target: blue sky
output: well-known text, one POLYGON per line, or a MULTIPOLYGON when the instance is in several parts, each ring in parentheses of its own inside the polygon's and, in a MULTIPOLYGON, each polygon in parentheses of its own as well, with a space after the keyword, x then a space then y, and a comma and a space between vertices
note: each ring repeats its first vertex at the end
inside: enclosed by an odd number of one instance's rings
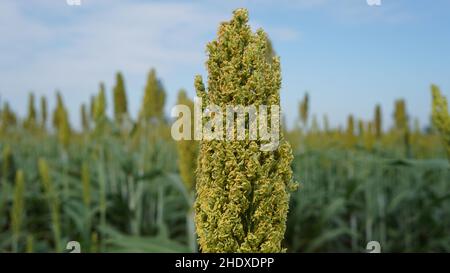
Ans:
MULTIPOLYGON (((50 107, 54 106, 55 89, 61 90, 71 113, 72 122, 78 127, 80 104, 97 92, 99 81, 105 82, 110 95, 116 70, 124 73, 129 102, 130 111, 134 116, 139 108, 147 73, 152 66, 156 68, 168 93, 166 113, 173 107, 178 89, 185 88, 193 96, 193 79, 195 74, 206 76, 205 65, 206 58, 205 49, 206 43, 214 39, 219 22, 230 19, 232 10, 241 7, 249 8, 251 26, 264 28, 272 40, 277 54, 281 57, 283 81, 282 96, 282 107, 290 126, 295 121, 299 102, 307 89, 311 97, 311 110, 321 121, 323 114, 327 113, 333 125, 343 124, 349 113, 366 120, 372 118, 374 105, 381 102, 386 123, 390 122, 395 98, 407 99, 410 116, 419 118, 422 125, 428 122, 430 110, 429 84, 438 84, 446 96, 450 98, 450 1, 440 0, 381 0, 381 7, 368 6, 365 0, 299 0, 195 1, 81 0, 81 6, 68 6, 65 0, 4 0, 0 4, 0 96, 22 115, 26 112, 28 91, 49 97, 50 107)), ((113 111, 110 101, 108 110, 113 111)))

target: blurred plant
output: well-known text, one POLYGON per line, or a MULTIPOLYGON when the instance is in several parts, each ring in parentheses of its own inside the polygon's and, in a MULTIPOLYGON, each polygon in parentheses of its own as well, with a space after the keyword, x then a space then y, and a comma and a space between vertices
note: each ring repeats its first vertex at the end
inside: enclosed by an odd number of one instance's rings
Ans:
POLYGON ((450 116, 448 108, 447 98, 442 95, 438 86, 434 85, 431 85, 432 101, 433 99, 432 106, 432 119, 434 126, 438 129, 442 136, 445 146, 447 150, 447 154, 450 161, 450 116))
POLYGON ((450 220, 446 217, 438 217, 450 213, 450 171, 448 161, 439 159, 415 160, 400 158, 392 159, 362 150, 337 149, 334 145, 333 149, 307 150, 305 154, 296 156, 293 163, 294 173, 302 182, 302 190, 293 195, 292 199, 287 227, 286 242, 289 250, 295 252, 360 252, 369 240, 377 240, 383 245, 383 252, 448 252, 450 248, 449 226, 450 220))
POLYGON ((359 119, 358 122, 358 134, 360 138, 363 138, 365 133, 364 125, 365 127, 365 125, 363 120, 361 119, 359 119))
POLYGON ((382 125, 382 114, 381 105, 377 104, 375 110, 375 116, 374 120, 375 124, 375 135, 378 140, 382 137, 383 132, 382 125))
POLYGON ((34 251, 34 237, 30 234, 27 235, 26 248, 26 253, 33 253, 34 251))
POLYGON ((406 105, 405 100, 401 99, 400 99, 395 102, 394 120, 395 122, 395 128, 400 131, 404 130, 407 128, 408 124, 408 118, 406 110, 406 105))
POLYGON ((80 109, 81 121, 82 128, 83 132, 88 132, 90 128, 89 123, 88 112, 87 114, 86 105, 84 104, 82 104, 80 109))
POLYGON ((85 206, 85 207, 89 209, 90 208, 91 200, 91 187, 89 167, 87 162, 83 161, 81 169, 82 190, 82 192, 83 202, 85 206))
POLYGON ((144 120, 145 122, 152 121, 162 121, 164 117, 164 106, 166 97, 164 88, 163 87, 161 81, 157 78, 155 69, 151 69, 148 75, 146 87, 145 88, 143 101, 139 115, 141 120, 144 120))
POLYGON ((11 180, 13 177, 15 173, 15 164, 13 154, 10 146, 6 144, 3 148, 2 155, 2 163, 1 176, 2 180, 11 180))
POLYGON ((11 228, 13 233, 12 240, 13 241, 12 248, 13 252, 19 252, 19 243, 21 235, 21 231, 25 208, 25 196, 24 198, 25 191, 25 187, 24 174, 22 170, 18 170, 16 174, 13 203, 11 213, 11 228))
POLYGON ((82 193, 82 197, 84 208, 83 224, 84 228, 83 230, 83 234, 85 241, 89 241, 89 244, 92 246, 93 243, 92 238, 88 238, 91 236, 91 227, 94 219, 92 219, 92 213, 91 202, 92 198, 91 189, 91 177, 88 162, 84 160, 81 165, 81 171, 82 193))
POLYGON ((61 112, 62 110, 60 109, 64 109, 64 105, 61 93, 58 90, 56 94, 57 100, 57 104, 55 109, 53 112, 52 124, 54 129, 58 130, 59 126, 60 126, 61 112))
MULTIPOLYGON (((8 200, 9 188, 9 181, 12 181, 16 171, 14 170, 16 169, 13 155, 10 147, 11 146, 7 145, 3 147, 1 160, 0 187, 1 185, 0 192, 0 216, 3 216, 4 211, 8 200)), ((0 228, 3 223, 4 218, 0 218, 0 228)))
POLYGON ((121 124, 123 119, 126 114, 127 116, 128 110, 127 97, 125 88, 123 76, 122 76, 121 72, 117 72, 116 77, 116 84, 113 89, 114 103, 114 115, 115 119, 118 124, 121 124))
POLYGON ((8 131, 8 129, 13 127, 16 126, 17 122, 17 118, 15 113, 10 109, 9 103, 5 102, 1 112, 1 131, 4 132, 8 131))
MULTIPOLYGON (((183 140, 185 139, 177 141, 178 161, 180 173, 182 179, 186 187, 190 191, 194 190, 195 185, 195 171, 197 163, 198 151, 198 146, 197 141, 193 140, 183 140)), ((194 111, 194 102, 187 97, 186 91, 182 89, 178 94, 177 105, 183 105, 188 106, 192 114, 194 111)), ((194 122, 193 117, 189 117, 191 126, 191 128, 183 128, 183 130, 191 130, 191 132, 194 132, 194 122)))
POLYGON ((354 119, 353 115, 349 115, 347 120, 346 139, 346 144, 348 148, 351 148, 355 146, 356 142, 355 131, 354 127, 355 127, 354 123, 354 119))
POLYGON ((394 133, 402 140, 406 157, 411 158, 411 141, 410 137, 411 137, 409 125, 409 119, 406 108, 406 103, 404 99, 400 99, 395 101, 394 122, 395 122, 394 133))
POLYGON ((97 232, 93 232, 91 235, 91 243, 90 252, 93 253, 97 253, 99 249, 99 243, 98 234, 97 232))
POLYGON ((89 117, 91 121, 95 121, 95 109, 96 99, 96 95, 95 97, 94 95, 90 97, 89 112, 89 117))
POLYGON ((60 144, 61 144, 63 148, 67 149, 70 142, 71 136, 71 128, 70 126, 68 113, 63 101, 62 96, 59 91, 58 93, 57 91, 57 104, 56 108, 53 113, 53 125, 54 127, 57 131, 58 140, 60 144))
POLYGON ((95 100, 94 113, 94 118, 97 123, 106 119, 106 110, 107 106, 105 92, 105 87, 104 83, 100 83, 99 88, 99 92, 95 100))
POLYGON ((309 108, 309 96, 307 92, 306 92, 303 99, 300 104, 299 107, 300 120, 305 128, 306 128, 308 120, 309 108))
MULTIPOLYGON (((283 252, 281 244, 285 231, 290 192, 296 188, 296 184, 292 182, 292 172, 289 166, 293 158, 290 147, 281 134, 280 144, 274 152, 260 152, 260 141, 225 141, 221 140, 201 141, 197 172, 197 198, 195 204, 195 219, 201 252, 283 252)), ((200 75, 195 77, 195 86, 199 97, 203 98, 205 104, 228 105, 279 105, 279 92, 281 84, 280 63, 278 58, 273 58, 272 63, 267 62, 267 37, 261 29, 254 35, 248 24, 248 14, 246 9, 238 9, 233 12, 233 19, 229 22, 222 23, 219 29, 217 39, 207 45, 207 49, 209 58, 207 62, 208 78, 208 91, 206 91, 200 75)))
POLYGON ((41 96, 40 105, 41 103, 41 109, 40 114, 41 112, 41 117, 40 121, 41 123, 41 129, 45 131, 47 124, 48 113, 47 106, 47 101, 45 96, 41 96))
POLYGON ((104 132, 105 126, 107 121, 107 117, 106 112, 107 106, 104 83, 100 83, 99 88, 99 92, 97 96, 95 97, 94 110, 95 132, 100 133, 104 132))
POLYGON ((60 202, 52 180, 50 176, 50 173, 47 161, 44 159, 38 159, 38 165, 39 173, 42 184, 50 210, 53 235, 55 251, 58 252, 62 250, 61 239, 60 209, 60 202))
POLYGON ((366 130, 363 131, 364 147, 365 145, 366 150, 371 151, 373 150, 373 148, 375 140, 375 133, 373 129, 373 123, 368 121, 366 130))
POLYGON ((58 139, 62 146, 66 149, 67 149, 70 142, 71 136, 71 128, 69 123, 69 119, 68 115, 67 110, 64 109, 61 114, 61 123, 59 127, 58 134, 58 139))
POLYGON ((35 104, 35 98, 33 93, 31 93, 29 94, 28 105, 28 112, 27 117, 24 123, 24 127, 30 130, 32 130, 36 128, 36 118, 37 116, 35 104))
MULTIPOLYGON (((192 204, 193 200, 195 185, 195 172, 197 164, 197 160, 199 151, 198 142, 191 139, 183 139, 177 141, 178 165, 180 175, 189 196, 190 204, 192 204)), ((197 252, 194 218, 194 212, 191 208, 186 215, 188 241, 190 248, 193 252, 197 252)), ((183 88, 178 94, 177 105, 182 105, 186 106, 190 109, 190 113, 194 113, 194 102, 187 96, 186 92, 183 88)), ((183 128, 183 130, 190 130, 191 134, 194 132, 194 120, 192 115, 186 118, 189 119, 190 128, 183 128)))

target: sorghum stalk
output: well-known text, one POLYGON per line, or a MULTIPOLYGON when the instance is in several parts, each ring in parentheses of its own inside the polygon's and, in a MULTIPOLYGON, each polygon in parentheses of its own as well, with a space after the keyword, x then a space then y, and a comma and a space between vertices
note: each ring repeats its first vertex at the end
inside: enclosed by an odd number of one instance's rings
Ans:
POLYGON ((305 93, 304 97, 299 106, 300 118, 301 121, 304 127, 308 126, 307 125, 309 109, 309 94, 307 93, 305 93))
POLYGON ((3 108, 1 112, 1 128, 0 128, 2 132, 5 132, 10 128, 16 125, 17 123, 17 119, 16 115, 10 108, 9 103, 5 102, 3 108))
MULTIPOLYGON (((261 151, 262 141, 250 139, 233 141, 217 140, 201 140, 197 171, 197 197, 195 203, 195 218, 200 250, 205 252, 284 252, 281 243, 284 237, 290 192, 296 188, 296 184, 292 181, 292 172, 290 165, 293 158, 290 146, 285 140, 280 129, 280 145, 273 151, 261 151)), ((233 20, 221 24, 217 39, 208 44, 207 49, 209 57, 207 62, 208 78, 208 86, 207 91, 200 76, 196 76, 195 83, 198 96, 202 98, 204 103, 203 108, 211 103, 223 107, 230 105, 252 105, 257 108, 261 105, 279 105, 280 101, 279 93, 281 85, 280 58, 273 58, 271 63, 267 61, 267 36, 262 30, 252 33, 248 21, 248 12, 244 9, 234 10, 233 20)))
POLYGON ((364 130, 363 138, 364 136, 364 145, 365 147, 368 151, 372 151, 375 140, 375 135, 373 131, 373 124, 372 122, 368 122, 367 124, 367 128, 368 129, 364 130))
POLYGON ((70 142, 71 132, 71 128, 70 126, 68 113, 63 101, 62 96, 59 91, 58 93, 57 91, 57 104, 56 108, 53 113, 53 125, 54 127, 57 131, 57 135, 59 143, 61 144, 64 149, 67 149, 70 142))
MULTIPOLYGON (((106 176, 106 172, 104 164, 105 160, 105 156, 104 147, 100 145, 99 147, 98 156, 97 173, 98 173, 99 195, 99 199, 100 221, 100 225, 103 229, 107 226, 106 225, 107 201, 106 199, 107 197, 106 186, 107 180, 106 176)), ((104 240, 100 241, 100 250, 102 251, 104 246, 102 241, 104 240)))
POLYGON ((35 128, 36 126, 36 113, 35 102, 35 98, 33 93, 30 93, 29 96, 28 107, 28 111, 27 118, 24 124, 27 129, 31 130, 35 128))
POLYGON ((90 121, 95 121, 95 108, 96 100, 96 96, 92 95, 90 98, 89 111, 89 115, 90 121))
POLYGON ((122 74, 119 72, 117 72, 116 77, 116 84, 113 89, 114 107, 114 115, 115 119, 118 124, 121 124, 123 118, 127 113, 127 98, 126 93, 125 86, 122 74))
POLYGON ((29 234, 27 236, 26 249, 26 253, 33 253, 34 251, 34 239, 33 235, 29 234))
POLYGON ((47 107, 47 101, 45 96, 42 96, 41 99, 41 122, 41 129, 45 131, 46 128, 48 112, 47 107))
POLYGON ((438 129, 441 134, 446 149, 448 157, 450 161, 450 116, 448 108, 447 98, 441 94, 439 87, 435 85, 431 85, 432 101, 432 119, 434 126, 438 129))
POLYGON ((91 233, 90 246, 89 251, 92 253, 97 253, 99 249, 99 243, 98 234, 97 232, 93 232, 91 233))
POLYGON ((404 148, 405 154, 407 157, 411 157, 410 137, 409 118, 407 114, 406 108, 406 104, 405 100, 401 99, 400 99, 395 102, 395 110, 394 114, 395 128, 399 136, 402 140, 404 148))
POLYGON ((58 90, 56 93, 57 100, 57 104, 55 109, 53 112, 53 116, 52 121, 53 127, 57 130, 58 130, 60 123, 61 115, 60 113, 62 108, 63 110, 64 106, 64 105, 61 93, 58 90))
POLYGON ((100 83, 99 88, 99 94, 96 96, 94 106, 94 114, 95 128, 97 132, 98 133, 103 131, 105 123, 106 123, 106 111, 107 107, 105 91, 105 87, 103 83, 100 83))
POLYGON ((364 125, 365 127, 364 121, 361 119, 359 119, 358 122, 358 135, 360 138, 364 138, 363 137, 365 133, 365 130, 364 125))
POLYGON ((354 119, 353 115, 349 115, 347 120, 346 139, 346 143, 348 148, 350 148, 354 147, 356 140, 354 130, 355 132, 354 125, 354 119))
POLYGON ((90 182, 90 178, 89 167, 86 161, 85 160, 82 164, 81 170, 82 188, 83 204, 84 202, 85 207, 89 209, 90 208, 91 198, 90 182))
POLYGON ((377 104, 375 110, 375 115, 374 119, 375 125, 375 135, 377 139, 380 139, 382 136, 383 131, 382 130, 382 118, 381 105, 377 104))
POLYGON ((408 124, 408 117, 406 111, 406 104, 404 100, 402 99, 400 99, 395 102, 395 110, 394 114, 395 128, 400 131, 401 131, 405 130, 408 124))
MULTIPOLYGON (((198 156, 198 143, 194 140, 186 140, 182 139, 184 140, 177 141, 178 162, 180 173, 182 180, 185 185, 187 190, 190 192, 194 189, 195 185, 195 178, 196 160, 198 156)), ((185 90, 180 90, 178 96, 177 104, 182 105, 188 106, 192 114, 194 111, 194 102, 187 97, 185 90)), ((186 128, 193 132, 194 128, 194 121, 191 116, 191 128, 186 128)))
POLYGON ((9 192, 7 189, 8 185, 8 181, 10 181, 15 178, 14 177, 15 173, 15 169, 14 158, 11 149, 9 145, 7 145, 3 148, 2 155, 2 161, 0 180, 0 216, 3 215, 9 192))
POLYGON ((38 159, 38 167, 41 180, 49 207, 50 208, 51 216, 52 228, 54 237, 55 251, 58 252, 60 251, 62 246, 61 244, 60 211, 59 199, 55 191, 52 179, 51 179, 48 165, 46 160, 42 159, 38 159))
POLYGON ((161 81, 157 78, 155 69, 151 69, 148 75, 147 83, 145 87, 144 96, 139 116, 141 120, 147 122, 150 120, 156 120, 161 121, 164 116, 164 106, 166 97, 164 88, 163 87, 161 81))
POLYGON ((85 209, 85 227, 84 232, 85 230, 84 236, 86 241, 90 240, 89 235, 90 237, 91 227, 91 182, 90 177, 89 166, 87 162, 83 161, 81 168, 82 191, 83 202, 85 209))
POLYGON ((1 177, 2 181, 6 181, 13 178, 14 174, 12 171, 13 171, 15 167, 14 164, 14 160, 10 145, 6 145, 3 149, 2 154, 2 162, 1 177))
POLYGON ((69 119, 67 111, 64 107, 62 110, 61 108, 61 118, 59 127, 58 132, 58 139, 63 148, 67 150, 68 147, 70 143, 71 133, 71 128, 69 123, 69 119))
POLYGON ((82 104, 80 109, 81 121, 82 128, 84 133, 88 132, 90 128, 89 123, 88 112, 87 114, 86 105, 84 104, 82 104))
MULTIPOLYGON (((197 141, 193 140, 183 140, 185 139, 177 141, 178 163, 181 177, 184 184, 190 197, 193 197, 193 194, 195 186, 195 172, 198 154, 199 147, 197 141)), ((194 214, 193 210, 189 210, 186 215, 187 231, 188 241, 190 248, 193 252, 197 252, 197 246, 196 242, 194 218, 194 214)), ((178 94, 177 105, 183 105, 188 106, 192 114, 194 111, 194 102, 187 97, 186 91, 182 89, 178 94)), ((194 121, 192 117, 189 117, 190 119, 191 128, 184 128, 191 130, 192 133, 194 130, 194 121)))
POLYGON ((13 252, 18 252, 19 248, 19 243, 21 232, 21 228, 23 219, 24 209, 24 197, 25 187, 24 174, 22 170, 18 170, 16 174, 13 203, 11 213, 11 227, 13 234, 12 238, 13 240, 12 248, 13 252))

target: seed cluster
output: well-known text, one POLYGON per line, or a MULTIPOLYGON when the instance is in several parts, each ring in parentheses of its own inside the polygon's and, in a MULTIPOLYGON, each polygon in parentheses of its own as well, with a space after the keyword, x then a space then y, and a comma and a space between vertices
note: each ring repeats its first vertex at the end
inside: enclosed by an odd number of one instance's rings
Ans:
MULTIPOLYGON (((195 218, 200 250, 204 252, 283 252, 281 243, 285 233, 289 196, 289 192, 295 189, 296 185, 292 180, 292 172, 290 165, 293 158, 290 146, 281 135, 279 148, 271 152, 260 151, 261 142, 256 140, 234 141, 213 140, 209 141, 201 141, 197 170, 197 196, 195 204, 195 218)), ((230 105, 255 105, 279 105, 280 101, 279 93, 281 85, 280 60, 274 57, 270 63, 267 57, 267 36, 261 29, 253 34, 248 24, 248 15, 246 9, 239 9, 234 12, 233 20, 221 24, 217 39, 207 45, 208 58, 207 64, 208 76, 208 88, 205 87, 200 76, 196 76, 195 83, 198 96, 202 98, 205 105, 213 104, 223 107, 230 105)))

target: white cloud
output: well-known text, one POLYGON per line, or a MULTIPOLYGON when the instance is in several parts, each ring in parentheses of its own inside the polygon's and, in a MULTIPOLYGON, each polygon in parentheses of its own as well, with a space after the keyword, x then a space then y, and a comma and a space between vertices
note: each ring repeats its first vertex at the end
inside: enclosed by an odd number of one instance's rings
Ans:
MULTIPOLYGON (((27 1, 5 2, 0 3, 0 35, 6 41, 0 44, 0 61, 0 92, 2 99, 9 100, 22 116, 26 109, 26 98, 29 91, 50 96, 50 104, 53 103, 55 89, 61 90, 74 120, 78 121, 78 110, 80 103, 88 101, 90 95, 97 91, 99 81, 106 81, 107 87, 111 88, 115 73, 118 69, 124 72, 129 95, 131 112, 137 112, 148 70, 152 67, 156 67, 160 76, 173 89, 186 87, 190 90, 192 86, 181 86, 180 78, 187 78, 204 71, 205 46, 214 36, 219 22, 229 19, 236 5, 226 4, 227 8, 184 2, 165 2, 82 0, 82 6, 69 6, 62 0, 57 2, 48 0, 31 3, 27 1)), ((295 40, 300 36, 296 30, 285 26, 269 26, 263 26, 273 40, 282 42, 295 40)))
POLYGON ((40 4, 34 3, 36 10, 31 16, 26 10, 34 8, 21 2, 1 2, 0 7, 0 34, 4 42, 0 42, 0 93, 3 99, 7 99, 23 113, 26 108, 26 95, 31 89, 38 94, 52 94, 56 88, 61 88, 71 112, 77 111, 81 102, 87 100, 90 94, 96 91, 99 80, 111 82, 117 69, 124 71, 126 76, 133 79, 140 78, 139 82, 132 80, 129 89, 133 95, 129 104, 136 109, 148 71, 152 67, 156 67, 164 80, 183 72, 183 68, 203 67, 205 42, 210 39, 208 33, 214 34, 218 22, 224 20, 226 15, 219 12, 207 11, 200 5, 177 3, 106 1, 100 2, 82 1, 82 7, 73 7, 65 5, 56 5, 55 2, 44 1, 40 4), (71 12, 71 20, 58 20, 52 23, 52 17, 71 12), (40 11, 43 15, 38 17, 40 11))
POLYGON ((296 43, 303 38, 303 33, 290 25, 283 25, 279 16, 285 12, 301 16, 319 11, 318 16, 325 16, 331 20, 352 24, 375 21, 396 23, 410 19, 410 15, 391 2, 384 1, 381 8, 368 7, 363 0, 304 0, 292 1, 258 0, 189 2, 97 0, 83 0, 80 7, 68 6, 64 0, 42 0, 38 1, 19 0, 15 1, 0 1, 0 97, 9 101, 23 115, 25 111, 27 93, 32 90, 39 94, 53 95, 55 89, 61 89, 73 115, 74 121, 78 120, 78 108, 81 102, 86 102, 91 94, 97 91, 99 81, 105 81, 110 89, 117 69, 124 72, 130 103, 131 112, 135 113, 140 101, 147 73, 150 67, 155 67, 171 93, 167 106, 172 104, 175 90, 182 87, 192 90, 192 79, 194 74, 204 72, 205 52, 205 44, 214 38, 218 23, 231 17, 231 11, 237 7, 250 7, 253 27, 263 27, 272 39, 276 47, 278 43, 296 43), (265 18, 272 9, 277 12, 275 17, 265 18), (253 16, 262 10, 262 17, 253 16))
POLYGON ((406 23, 416 18, 409 12, 407 4, 406 6, 404 1, 381 1, 381 6, 372 6, 368 5, 366 0, 344 0, 329 5, 328 9, 331 15, 341 22, 361 24, 362 23, 372 23, 376 22, 389 24, 406 23))
POLYGON ((286 27, 267 27, 265 32, 269 33, 270 37, 271 37, 276 40, 288 42, 293 41, 295 41, 300 38, 300 33, 296 30, 292 28, 286 27))

